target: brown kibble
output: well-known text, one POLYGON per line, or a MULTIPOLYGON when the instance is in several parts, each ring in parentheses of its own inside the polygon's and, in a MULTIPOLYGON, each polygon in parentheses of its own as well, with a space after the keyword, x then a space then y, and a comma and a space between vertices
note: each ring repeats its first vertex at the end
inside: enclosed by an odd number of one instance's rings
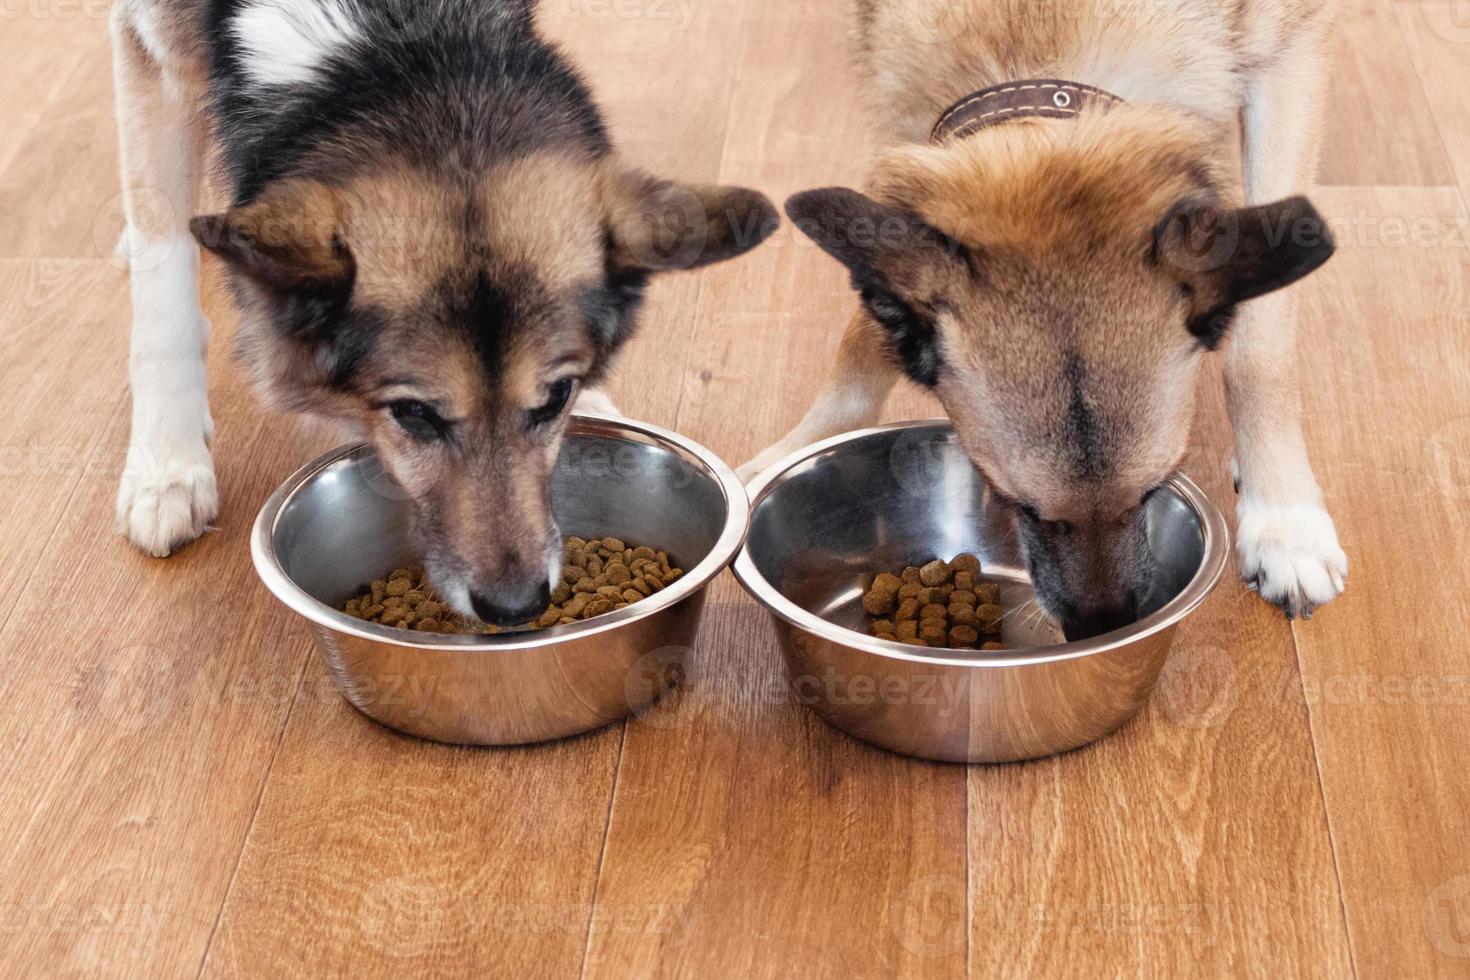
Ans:
POLYGON ((1009 649, 1002 643, 994 641, 988 641, 981 646, 981 649, 985 651, 1001 651, 1009 649))
POLYGON ((951 628, 949 635, 949 644, 953 647, 971 647, 979 640, 979 634, 973 627, 966 625, 958 625, 951 628))
POLYGON ((611 552, 616 552, 620 553, 624 551, 626 546, 622 540, 611 537, 606 537, 601 540, 601 546, 611 552))
POLYGON ((928 563, 920 568, 920 580, 924 585, 932 587, 940 585, 950 580, 951 575, 950 568, 946 562, 937 559, 928 563))
POLYGON ((1000 634, 1005 613, 1000 601, 1000 585, 982 581, 980 561, 974 554, 964 553, 947 562, 937 559, 919 566, 907 566, 897 576, 881 573, 874 576, 874 588, 864 595, 864 607, 876 618, 870 621, 873 635, 926 646, 974 649, 980 641, 1000 634), (896 592, 897 607, 883 606, 878 602, 884 591, 879 585, 892 586, 895 579, 900 584, 896 592))
POLYGON ((881 590, 875 586, 863 595, 862 604, 865 611, 871 615, 881 615, 893 610, 896 597, 896 593, 892 591, 881 590))
POLYGON ((552 590, 551 603, 538 617, 510 631, 457 614, 436 594, 421 565, 399 568, 364 587, 361 594, 346 601, 342 609, 355 618, 426 633, 492 635, 519 630, 537 630, 578 621, 637 602, 683 574, 682 570, 660 566, 656 559, 666 560, 666 554, 645 546, 633 547, 613 539, 587 540, 568 536, 563 543, 563 574, 552 590), (646 572, 635 578, 629 570, 630 564, 646 572), (617 544, 621 550, 610 549, 607 544, 617 544), (609 581, 608 568, 614 578, 622 581, 609 581))
POLYGON ((873 584, 872 588, 895 593, 902 587, 903 583, 898 577, 887 573, 881 573, 874 578, 873 584))
POLYGON ((976 580, 981 573, 982 567, 978 557, 970 553, 963 553, 950 560, 949 565, 954 571, 969 571, 976 580))

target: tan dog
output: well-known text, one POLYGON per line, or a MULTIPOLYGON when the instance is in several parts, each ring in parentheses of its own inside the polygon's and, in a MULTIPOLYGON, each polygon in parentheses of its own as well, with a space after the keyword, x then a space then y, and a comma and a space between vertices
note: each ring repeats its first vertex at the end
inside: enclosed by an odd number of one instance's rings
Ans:
POLYGON ((1341 591, 1348 567, 1306 456, 1294 359, 1296 303, 1287 285, 1324 263, 1334 250, 1322 220, 1299 193, 1314 173, 1329 24, 1324 3, 1202 0, 860 0, 855 11, 858 60, 887 143, 866 194, 839 188, 797 194, 786 208, 804 232, 850 269, 863 303, 842 341, 837 369, 800 426, 744 469, 747 477, 810 441, 873 423, 898 373, 932 388, 947 409, 969 454, 998 491, 1013 500, 1039 596, 1073 638, 1103 632, 1139 615, 1150 561, 1141 520, 1143 500, 1176 469, 1186 450, 1200 362, 1229 336, 1228 398, 1237 438, 1240 552, 1244 577, 1290 615, 1306 614, 1341 591), (1219 151, 1232 119, 1243 109, 1245 208, 1230 203, 1219 151))

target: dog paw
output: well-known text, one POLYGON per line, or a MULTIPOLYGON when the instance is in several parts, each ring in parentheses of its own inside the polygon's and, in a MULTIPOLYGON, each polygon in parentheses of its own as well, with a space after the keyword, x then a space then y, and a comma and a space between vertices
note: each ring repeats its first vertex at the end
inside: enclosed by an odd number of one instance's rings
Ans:
POLYGON ((741 483, 748 485, 767 469, 793 451, 785 446, 779 444, 768 448, 736 470, 737 476, 741 483))
POLYGON ((207 449, 201 445, 196 451, 185 453, 154 452, 142 447, 132 447, 119 489, 116 510, 118 530, 142 550, 157 558, 167 557, 179 547, 202 536, 219 513, 219 499, 213 463, 207 449))
POLYGON ((1322 507, 1308 504, 1279 505, 1246 499, 1238 505, 1238 549, 1243 579, 1265 600, 1282 608, 1290 619, 1300 615, 1309 620, 1314 609, 1332 600, 1343 591, 1348 572, 1348 559, 1339 544, 1333 520, 1322 507))

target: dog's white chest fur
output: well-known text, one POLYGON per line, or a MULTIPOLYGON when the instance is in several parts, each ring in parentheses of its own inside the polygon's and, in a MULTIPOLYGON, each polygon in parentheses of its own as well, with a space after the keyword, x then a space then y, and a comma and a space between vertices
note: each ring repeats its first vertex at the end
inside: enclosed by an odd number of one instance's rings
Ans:
POLYGON ((345 0, 253 0, 238 13, 230 27, 241 49, 242 66, 249 80, 260 86, 286 86, 311 82, 327 60, 364 37, 362 28, 350 3, 345 0))

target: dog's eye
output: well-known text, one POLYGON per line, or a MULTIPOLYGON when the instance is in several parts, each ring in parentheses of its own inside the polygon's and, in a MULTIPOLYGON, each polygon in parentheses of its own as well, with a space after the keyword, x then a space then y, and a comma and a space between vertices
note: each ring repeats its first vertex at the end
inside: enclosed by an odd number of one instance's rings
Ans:
POLYGON ((559 417, 568 404, 575 386, 575 378, 563 378, 555 383, 549 388, 547 400, 540 406, 530 412, 530 421, 532 426, 544 425, 559 417))
POLYGON ((414 438, 426 441, 442 440, 448 432, 450 424, 432 408, 423 402, 412 400, 399 400, 389 404, 388 408, 394 419, 403 431, 414 438))
POLYGON ((1066 521, 1048 521, 1043 519, 1035 506, 1025 503, 1017 503, 1017 508, 1026 520, 1063 536, 1068 535, 1074 530, 1074 525, 1066 521))

